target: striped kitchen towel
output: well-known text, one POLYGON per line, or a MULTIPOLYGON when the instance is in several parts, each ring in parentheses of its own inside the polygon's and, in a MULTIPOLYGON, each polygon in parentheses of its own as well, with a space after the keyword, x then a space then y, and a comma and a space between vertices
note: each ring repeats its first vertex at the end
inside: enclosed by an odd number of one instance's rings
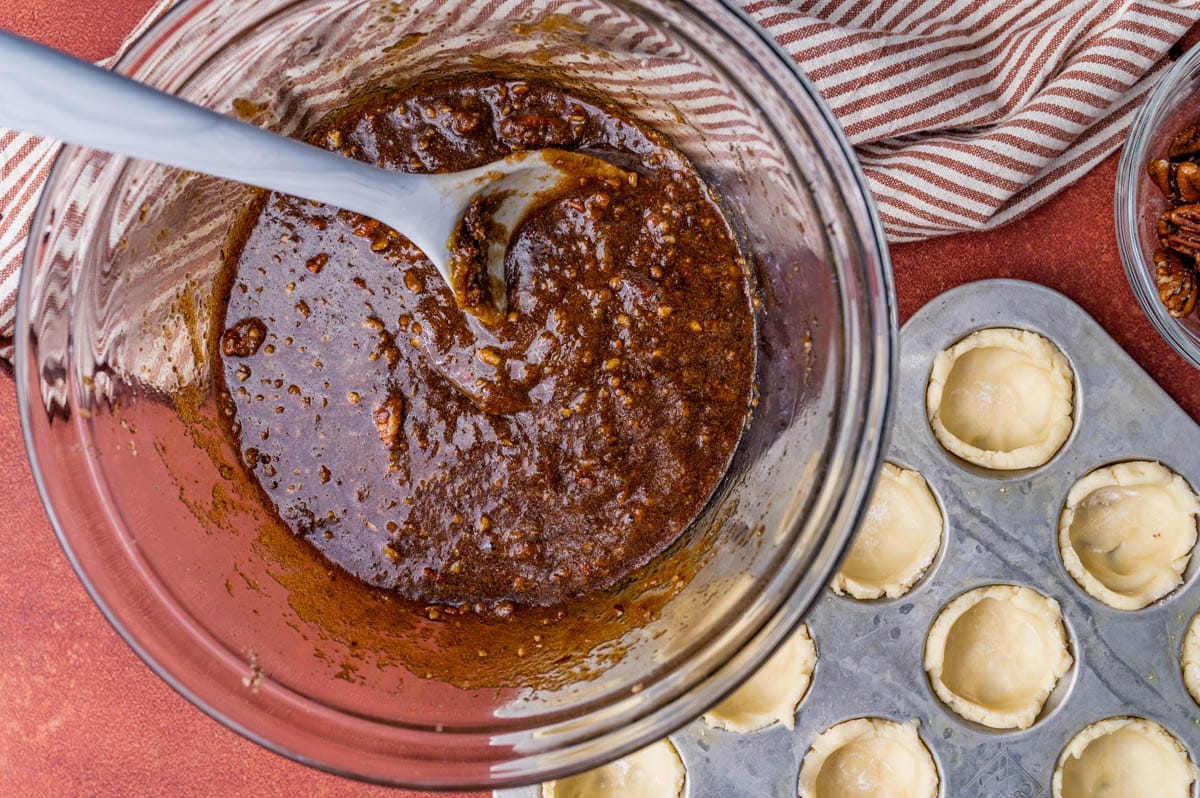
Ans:
MULTIPOLYGON (((1168 62, 1167 52, 1200 18, 1200 0, 740 0, 741 7, 803 67, 819 88, 854 143, 891 241, 910 241, 999 225, 1049 198, 1119 147, 1138 104, 1168 62)), ((7 354, 11 340, 17 278, 29 219, 57 146, 15 133, 0 132, 0 354, 7 354)), ((130 38, 134 38, 171 4, 168 0, 158 3, 130 38)))

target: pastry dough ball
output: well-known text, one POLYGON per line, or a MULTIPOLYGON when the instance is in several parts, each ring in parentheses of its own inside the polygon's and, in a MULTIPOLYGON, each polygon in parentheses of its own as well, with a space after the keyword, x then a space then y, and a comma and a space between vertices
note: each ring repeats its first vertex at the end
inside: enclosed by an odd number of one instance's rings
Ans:
POLYGON ((938 441, 950 452, 970 462, 990 469, 1007 470, 1037 467, 1047 462, 1065 442, 1073 426, 1074 393, 1073 374, 1064 354, 1044 337, 1029 331, 1005 328, 990 328, 973 333, 935 357, 926 395, 928 417, 938 441))
POLYGON ((1066 568, 1079 585, 1094 597, 1116 609, 1137 610, 1173 591, 1181 582, 1197 538, 1196 514, 1200 511, 1200 502, 1183 478, 1156 462, 1134 461, 1093 470, 1071 488, 1059 522, 1059 544, 1066 568))
POLYGON ((544 783, 542 787, 542 798, 679 798, 683 793, 685 781, 685 768, 676 750, 669 740, 664 739, 625 757, 590 771, 575 776, 544 783))
POLYGON ((777 722, 789 729, 794 728, 794 717, 796 709, 809 688, 817 657, 815 645, 806 626, 801 626, 760 669, 732 694, 703 716, 705 721, 710 726, 740 733, 752 732, 777 722))
POLYGON ((1138 718, 1110 718, 1090 725, 1074 737, 1063 752, 1053 778, 1053 798, 1128 798, 1132 796, 1152 796, 1156 798, 1190 798, 1196 771, 1185 750, 1175 738, 1157 723, 1138 718))
POLYGON ((802 764, 799 783, 799 798, 936 798, 940 779, 933 759, 917 732, 917 721, 902 723, 876 718, 861 718, 840 723, 826 730, 815 739, 802 764))
POLYGON ((974 589, 954 599, 942 610, 931 628, 926 642, 925 667, 937 696, 962 717, 995 729, 1027 728, 1035 721, 1051 691, 1073 664, 1058 602, 1024 587, 996 585, 974 589))
POLYGON ((849 553, 830 586, 839 594, 848 594, 858 599, 895 598, 904 595, 928 568, 940 548, 943 529, 943 517, 936 501, 922 476, 917 472, 885 463, 865 519, 855 538, 849 553))
POLYGON ((1191 621, 1185 636, 1181 651, 1181 664, 1185 686, 1195 701, 1200 704, 1200 615, 1196 615, 1191 621))

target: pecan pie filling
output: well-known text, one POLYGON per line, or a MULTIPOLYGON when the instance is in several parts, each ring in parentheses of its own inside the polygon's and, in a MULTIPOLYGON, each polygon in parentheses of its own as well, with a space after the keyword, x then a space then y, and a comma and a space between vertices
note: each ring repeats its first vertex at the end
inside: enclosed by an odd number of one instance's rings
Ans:
POLYGON ((689 162, 666 139, 609 102, 545 82, 464 73, 368 95, 329 117, 309 140, 352 157, 398 171, 457 171, 493 162, 516 150, 552 147, 598 154, 633 174, 630 180, 585 179, 533 211, 514 233, 506 261, 507 315, 485 327, 456 305, 451 291, 420 251, 397 233, 369 219, 286 196, 266 194, 247 212, 229 251, 220 354, 237 443, 247 470, 283 520, 331 561, 364 581, 415 601, 504 613, 521 604, 546 606, 613 585, 669 547, 704 506, 727 468, 750 410, 756 337, 745 265, 719 204, 689 162))

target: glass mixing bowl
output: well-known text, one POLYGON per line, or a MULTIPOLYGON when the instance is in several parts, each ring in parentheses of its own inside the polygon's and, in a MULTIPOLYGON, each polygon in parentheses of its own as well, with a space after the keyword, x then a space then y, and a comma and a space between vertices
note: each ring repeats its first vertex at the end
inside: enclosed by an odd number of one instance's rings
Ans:
POLYGON ((1200 368, 1200 319, 1193 314, 1183 318, 1172 317, 1159 297, 1153 254, 1158 247, 1157 220, 1170 204, 1148 175, 1147 164, 1155 158, 1164 157, 1173 138, 1185 127, 1200 122, 1195 103, 1200 90, 1200 45, 1191 47, 1157 82, 1134 117, 1118 166, 1114 204, 1117 244, 1128 280, 1139 303, 1155 328, 1174 349, 1196 368, 1200 368))
POLYGON ((198 707, 248 738, 303 762, 345 775, 410 787, 493 787, 530 783, 596 765, 667 735, 731 691, 786 638, 822 590, 864 509, 885 444, 896 345, 895 308, 883 235, 851 149, 817 94, 784 53, 731 6, 713 1, 557 0, 479 4, 461 0, 388 3, 374 0, 191 0, 176 7, 132 47, 116 69, 151 85, 285 133, 298 134, 357 91, 433 71, 528 69, 608 94, 684 150, 726 204, 759 286, 758 404, 721 487, 678 544, 611 593, 604 613, 573 605, 548 620, 519 610, 503 621, 413 611, 344 577, 280 524, 244 479, 214 392, 214 297, 225 238, 251 193, 242 185, 77 148, 64 147, 52 170, 32 227, 19 296, 16 374, 28 451, 40 491, 62 545, 92 597, 124 638, 157 673, 198 707), (486 651, 473 644, 475 628, 486 625, 512 643, 486 651))

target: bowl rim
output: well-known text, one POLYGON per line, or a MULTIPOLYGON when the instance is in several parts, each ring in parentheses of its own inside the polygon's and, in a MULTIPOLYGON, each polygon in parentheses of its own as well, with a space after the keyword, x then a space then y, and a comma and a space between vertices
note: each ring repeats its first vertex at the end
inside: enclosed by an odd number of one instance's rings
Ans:
MULTIPOLYGON (((746 636, 744 644, 714 664, 706 676, 661 697, 659 703, 581 742, 575 740, 548 755, 541 752, 512 761, 554 760, 540 768, 494 773, 488 781, 418 781, 358 772, 323 761, 268 738, 214 706, 176 676, 143 645, 88 577, 71 544, 60 515, 55 510, 34 440, 32 391, 37 382, 30 360, 33 351, 27 302, 18 300, 15 351, 18 410, 30 464, 41 500, 58 541, 84 587, 107 621, 150 669, 198 709, 250 741, 296 761, 333 774, 381 784, 422 788, 499 788, 562 776, 633 751, 676 730, 732 691, 784 642, 825 588, 865 512, 887 449, 894 406, 898 337, 897 304, 886 238, 866 177, 840 125, 811 82, 782 46, 731 0, 695 0, 687 5, 714 28, 722 19, 741 22, 743 34, 776 58, 795 85, 790 88, 817 113, 808 121, 836 146, 823 154, 825 171, 847 180, 839 185, 840 200, 860 237, 848 238, 847 245, 857 249, 852 283, 866 283, 861 300, 851 297, 844 274, 837 281, 847 354, 839 363, 848 392, 857 393, 857 404, 837 408, 839 417, 831 434, 829 471, 845 476, 837 488, 828 479, 812 501, 828 503, 827 523, 807 558, 817 565, 810 580, 794 579, 764 622, 746 636), (596 761, 595 748, 603 746, 603 756, 596 761), (582 761, 590 749, 593 761, 582 761)), ((112 68, 125 73, 161 44, 160 40, 186 21, 208 0, 182 0, 146 29, 112 68)), ((59 150, 44 185, 57 185, 66 170, 67 145, 59 150)), ((49 191, 42 191, 30 230, 46 229, 49 191)), ((41 236, 30 235, 25 252, 25 263, 37 263, 41 236)), ((33 269, 22 270, 19 295, 28 296, 33 269)), ((654 15, 648 4, 656 0, 616 0, 654 15)), ((747 59, 761 61, 742 44, 726 39, 742 48, 747 59)))
POLYGON ((1196 43, 1159 77, 1134 115, 1119 160, 1114 190, 1114 214, 1118 251, 1130 286, 1139 304, 1152 325, 1174 350, 1194 367, 1200 369, 1200 339, 1190 335, 1179 319, 1171 316, 1159 296, 1152 261, 1142 250, 1139 235, 1142 211, 1138 201, 1137 183, 1147 179, 1145 167, 1151 154, 1149 150, 1168 114, 1179 85, 1192 76, 1200 75, 1200 43, 1196 43))

